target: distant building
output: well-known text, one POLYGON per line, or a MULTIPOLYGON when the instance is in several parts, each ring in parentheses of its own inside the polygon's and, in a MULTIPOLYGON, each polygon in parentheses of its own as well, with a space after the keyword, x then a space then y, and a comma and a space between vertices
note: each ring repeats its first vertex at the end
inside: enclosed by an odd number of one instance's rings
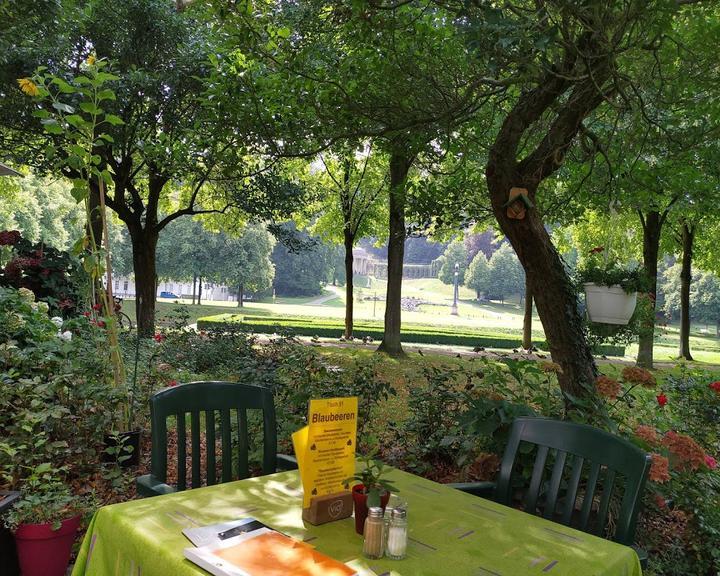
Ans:
MULTIPOLYGON (((372 276, 378 278, 387 278, 387 269, 388 265, 387 260, 383 260, 377 259, 363 248, 355 248, 353 251, 353 275, 372 276)), ((428 264, 404 264, 403 269, 403 277, 411 279, 416 278, 437 278, 441 264, 437 259, 428 264)))
MULTIPOLYGON (((193 292, 193 282, 180 282, 172 280, 166 281, 158 282, 156 293, 156 297, 161 297, 161 293, 170 294, 175 294, 179 298, 192 298, 193 292)), ((225 301, 234 301, 237 297, 235 293, 231 294, 227 286, 203 281, 202 286, 202 300, 225 301)), ((125 298, 135 298, 135 281, 129 277, 115 277, 113 280, 113 295, 125 298)), ((198 290, 199 281, 196 287, 196 294, 198 290)))

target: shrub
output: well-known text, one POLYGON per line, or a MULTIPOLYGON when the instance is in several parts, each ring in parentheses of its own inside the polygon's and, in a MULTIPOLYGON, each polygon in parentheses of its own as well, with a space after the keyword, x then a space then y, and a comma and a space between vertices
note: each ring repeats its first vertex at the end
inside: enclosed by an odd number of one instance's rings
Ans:
POLYGON ((36 304, 30 291, 0 288, 0 415, 0 472, 2 486, 20 489, 39 467, 48 467, 61 480, 71 482, 97 470, 98 455, 102 448, 103 434, 109 432, 118 400, 117 392, 111 385, 112 370, 106 350, 103 331, 83 317, 63 322, 58 318, 59 329, 48 316, 42 302, 36 304))
POLYGON ((67 252, 61 251, 41 243, 34 244, 23 238, 18 231, 0 231, 0 286, 30 289, 35 295, 36 299, 46 302, 49 306, 52 314, 67 317, 73 316, 82 308, 85 298, 84 286, 88 285, 87 276, 78 260, 67 252))

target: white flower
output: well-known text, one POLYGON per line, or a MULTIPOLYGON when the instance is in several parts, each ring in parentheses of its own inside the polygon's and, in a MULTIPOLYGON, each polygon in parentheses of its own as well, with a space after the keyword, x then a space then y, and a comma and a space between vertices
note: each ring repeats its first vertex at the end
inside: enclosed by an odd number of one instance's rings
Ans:
POLYGON ((60 338, 65 341, 71 341, 72 339, 72 332, 68 331, 65 331, 60 334, 60 338))
POLYGON ((46 302, 42 301, 38 301, 36 305, 38 310, 41 312, 46 313, 49 311, 49 306, 46 302))
POLYGON ((61 317, 55 316, 56 317, 52 317, 51 320, 56 326, 59 330, 61 328, 64 322, 64 321, 61 317))
POLYGON ((18 295, 24 300, 29 303, 31 303, 35 301, 35 297, 34 293, 30 290, 26 288, 23 287, 18 289, 18 295))

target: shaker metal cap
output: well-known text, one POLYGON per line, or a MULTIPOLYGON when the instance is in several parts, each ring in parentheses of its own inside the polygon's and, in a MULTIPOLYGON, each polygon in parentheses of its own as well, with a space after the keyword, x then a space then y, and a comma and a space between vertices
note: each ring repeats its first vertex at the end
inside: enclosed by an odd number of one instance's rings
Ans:
POLYGON ((405 519, 407 515, 407 513, 406 509, 402 508, 393 508, 391 517, 394 519, 405 519))
POLYGON ((375 518, 382 518, 384 513, 383 508, 381 507, 370 507, 368 511, 368 517, 375 518))

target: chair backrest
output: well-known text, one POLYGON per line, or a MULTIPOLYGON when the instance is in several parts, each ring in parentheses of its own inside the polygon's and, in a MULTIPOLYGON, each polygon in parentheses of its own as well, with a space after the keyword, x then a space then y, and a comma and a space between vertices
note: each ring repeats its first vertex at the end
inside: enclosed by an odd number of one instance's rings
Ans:
POLYGON ((167 420, 172 417, 176 418, 177 440, 177 490, 185 490, 187 486, 185 464, 187 455, 186 438, 186 417, 190 420, 192 488, 201 486, 201 413, 204 413, 206 469, 206 484, 217 484, 216 463, 216 429, 219 433, 221 448, 221 483, 250 476, 248 457, 248 410, 261 410, 263 419, 263 474, 276 472, 276 453, 277 443, 275 413, 272 392, 266 388, 232 382, 206 381, 185 384, 163 390, 155 394, 150 400, 152 437, 151 473, 158 481, 167 482, 167 453, 168 431, 167 420), (233 418, 236 428, 237 474, 233 474, 233 449, 232 444, 233 418))
POLYGON ((650 456, 626 440, 591 426, 547 419, 523 417, 514 421, 503 458, 494 498, 500 503, 511 505, 517 486, 513 481, 513 472, 519 453, 528 453, 521 443, 537 446, 530 484, 525 488, 524 507, 525 511, 604 537, 610 537, 617 542, 628 545, 633 543, 636 521, 651 463, 650 456), (612 521, 614 533, 608 528, 608 513, 612 500, 620 501, 619 510, 614 510, 612 521), (552 471, 547 479, 546 468, 549 472, 548 454, 552 456, 552 471))

